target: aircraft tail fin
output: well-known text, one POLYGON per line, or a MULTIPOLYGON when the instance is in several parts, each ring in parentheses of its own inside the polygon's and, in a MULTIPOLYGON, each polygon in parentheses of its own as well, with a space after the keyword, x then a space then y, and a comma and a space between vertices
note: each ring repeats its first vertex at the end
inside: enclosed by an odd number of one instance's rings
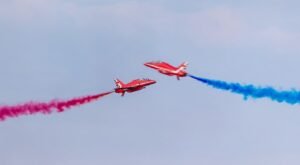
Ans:
POLYGON ((184 62, 177 68, 180 70, 185 70, 187 68, 188 64, 188 62, 184 62))
POLYGON ((114 80, 117 88, 121 88, 125 85, 124 84, 121 80, 117 79, 114 80))

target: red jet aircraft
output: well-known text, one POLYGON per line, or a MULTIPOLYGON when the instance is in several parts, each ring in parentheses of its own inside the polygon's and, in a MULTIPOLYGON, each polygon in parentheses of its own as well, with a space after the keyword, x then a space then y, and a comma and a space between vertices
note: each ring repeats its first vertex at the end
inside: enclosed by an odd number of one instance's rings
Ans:
POLYGON ((186 62, 183 63, 177 67, 175 67, 165 62, 157 61, 159 62, 150 62, 143 64, 146 66, 157 70, 161 73, 170 76, 176 76, 179 81, 180 77, 184 77, 187 76, 186 68, 187 68, 188 63, 186 62))
POLYGON ((126 92, 129 93, 130 93, 144 89, 146 86, 151 85, 156 83, 156 81, 148 79, 137 79, 132 81, 127 84, 125 84, 121 81, 117 79, 115 80, 114 80, 116 84, 117 88, 115 88, 115 92, 117 93, 121 93, 122 96, 124 96, 126 92))

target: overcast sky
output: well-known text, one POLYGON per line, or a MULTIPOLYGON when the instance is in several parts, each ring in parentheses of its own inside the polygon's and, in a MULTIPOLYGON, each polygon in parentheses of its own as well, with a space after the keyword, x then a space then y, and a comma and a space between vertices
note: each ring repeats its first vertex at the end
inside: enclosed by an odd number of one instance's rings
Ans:
POLYGON ((189 0, 185 1, 163 0, 141 1, 135 0, 0 0, 0 72, 1 76, 0 95, 0 104, 15 104, 33 100, 46 101, 56 98, 64 99, 109 91, 115 87, 113 79, 118 78, 126 82, 136 78, 153 78, 158 82, 144 90, 121 97, 115 94, 105 97, 98 101, 57 114, 24 116, 7 120, 0 123, 0 165, 102 165, 197 165, 201 164, 210 165, 299 165, 300 143, 300 105, 282 104, 265 99, 261 99, 244 101, 242 96, 211 88, 190 78, 185 78, 178 82, 175 77, 167 77, 143 66, 144 61, 163 60, 178 66, 183 61, 189 61, 188 71, 194 75, 234 82, 266 86, 270 85, 280 89, 300 89, 300 77, 297 73, 300 61, 300 16, 299 8, 300 2, 292 0, 240 1, 234 0, 220 1, 189 0))

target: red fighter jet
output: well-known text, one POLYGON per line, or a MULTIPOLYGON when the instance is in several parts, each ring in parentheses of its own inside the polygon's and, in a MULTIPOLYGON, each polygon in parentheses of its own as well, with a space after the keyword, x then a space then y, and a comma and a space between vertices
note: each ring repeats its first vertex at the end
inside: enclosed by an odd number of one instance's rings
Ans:
POLYGON ((117 88, 115 88, 115 92, 117 93, 121 93, 122 96, 124 96, 126 92, 129 93, 130 93, 144 89, 146 86, 151 85, 156 83, 156 81, 148 79, 137 79, 132 81, 127 84, 125 84, 121 81, 117 79, 115 80, 114 80, 116 84, 117 88))
POLYGON ((170 76, 176 76, 179 81, 180 77, 184 77, 187 76, 186 68, 187 68, 188 63, 186 62, 183 63, 177 67, 171 65, 165 62, 158 61, 156 62, 148 62, 144 64, 146 66, 157 70, 161 73, 170 76))

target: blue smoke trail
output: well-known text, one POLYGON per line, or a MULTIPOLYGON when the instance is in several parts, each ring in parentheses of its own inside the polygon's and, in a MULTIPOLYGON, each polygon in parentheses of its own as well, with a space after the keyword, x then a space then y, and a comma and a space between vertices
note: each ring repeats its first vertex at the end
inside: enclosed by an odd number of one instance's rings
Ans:
POLYGON ((249 96, 253 98, 268 98, 274 101, 280 102, 285 102, 291 104, 293 104, 300 103, 300 91, 297 91, 293 89, 289 91, 279 91, 271 87, 256 87, 252 85, 242 85, 238 83, 229 83, 224 81, 205 79, 207 78, 202 78, 191 75, 188 76, 199 81, 215 88, 230 91, 234 93, 240 94, 244 96, 244 99, 247 99, 249 96))

